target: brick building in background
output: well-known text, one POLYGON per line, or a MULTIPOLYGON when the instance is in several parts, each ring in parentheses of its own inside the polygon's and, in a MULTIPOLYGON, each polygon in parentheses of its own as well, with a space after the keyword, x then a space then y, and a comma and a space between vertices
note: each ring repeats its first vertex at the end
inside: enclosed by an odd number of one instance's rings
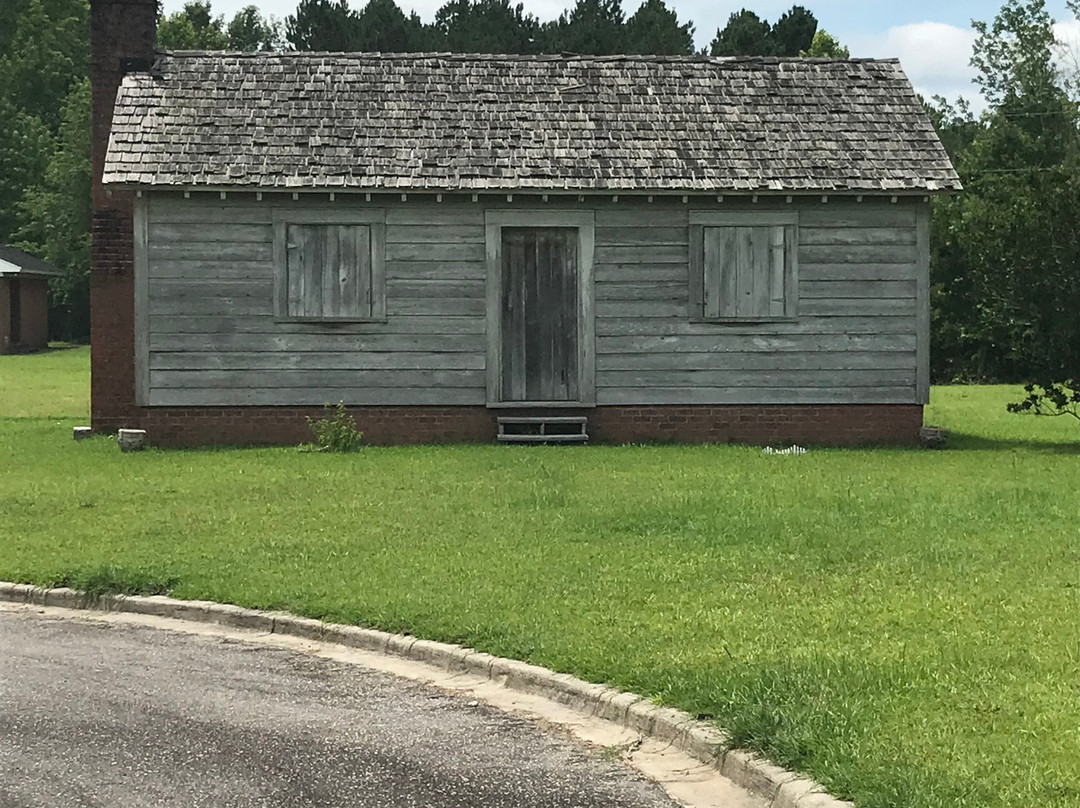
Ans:
POLYGON ((60 270, 39 258, 14 248, 0 245, 0 354, 36 351, 46 348, 48 343, 49 280, 62 274, 60 270))

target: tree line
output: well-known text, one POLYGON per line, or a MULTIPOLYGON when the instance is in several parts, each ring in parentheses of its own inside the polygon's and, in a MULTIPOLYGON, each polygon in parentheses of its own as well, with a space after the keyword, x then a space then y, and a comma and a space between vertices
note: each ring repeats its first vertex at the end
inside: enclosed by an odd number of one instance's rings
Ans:
MULTIPOLYGON (((975 22, 977 37, 971 62, 987 109, 976 117, 968 105, 935 98, 926 106, 965 185, 964 193, 934 203, 932 227, 932 376, 939 381, 1027 382, 1030 395, 1012 409, 1070 413, 1080 419, 1080 121, 1077 102, 1080 73, 1076 64, 1062 64, 1063 45, 1055 40, 1054 23, 1042 0, 1008 0, 992 22, 975 22)), ((1068 0, 1069 12, 1080 19, 1080 0, 1068 0)))
MULTIPOLYGON (((935 381, 1033 381, 1035 397, 1020 405, 1069 409, 1080 406, 1080 161, 1077 103, 1080 69, 1061 69, 1053 22, 1042 0, 1007 0, 992 22, 975 22, 977 40, 972 61, 986 108, 976 116, 965 103, 935 97, 926 106, 965 184, 965 193, 935 201, 932 228, 932 370, 935 381)), ((4 0, 0 5, 0 240, 42 256, 66 271, 54 287, 56 337, 84 339, 89 335, 90 158, 89 9, 87 0, 4 0)), ((401 10, 393 0, 373 0, 356 10, 345 0, 301 0, 294 13, 279 21, 249 5, 229 20, 213 14, 209 0, 196 0, 159 21, 160 46, 175 49, 424 51, 534 53, 539 52, 693 54, 695 26, 659 0, 646 0, 628 17, 619 0, 579 0, 556 20, 543 22, 507 0, 448 0, 429 24, 401 10)), ((795 6, 772 23, 745 9, 733 14, 706 49, 711 55, 847 56, 847 52, 804 7, 795 6)), ((1080 18, 1080 0, 1068 0, 1069 12, 1080 18)))
MULTIPOLYGON (((433 22, 425 24, 415 12, 406 15, 394 0, 370 0, 361 9, 353 9, 346 0, 301 0, 295 12, 282 20, 262 16, 256 7, 243 8, 230 22, 212 14, 209 0, 195 0, 161 21, 159 43, 166 49, 206 49, 401 52, 457 52, 529 54, 569 52, 598 55, 629 54, 694 55, 694 22, 679 20, 677 14, 661 0, 646 0, 628 17, 620 0, 580 0, 555 20, 544 22, 508 0, 450 0, 436 12, 433 22)), ((718 30, 707 52, 712 55, 847 56, 846 50, 832 37, 820 29, 813 13, 797 4, 772 24, 745 8, 731 15, 726 27, 718 30)))

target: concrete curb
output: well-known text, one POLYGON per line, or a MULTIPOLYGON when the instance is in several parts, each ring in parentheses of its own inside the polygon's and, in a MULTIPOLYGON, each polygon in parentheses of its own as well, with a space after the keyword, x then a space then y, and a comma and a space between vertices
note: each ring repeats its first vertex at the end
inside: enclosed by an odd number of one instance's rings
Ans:
POLYGON ((769 808, 854 808, 853 803, 842 801, 826 793, 819 784, 776 766, 748 752, 730 748, 725 734, 681 711, 652 704, 640 696, 582 680, 527 663, 493 656, 469 648, 352 626, 326 623, 281 612, 261 611, 207 601, 188 601, 159 596, 103 596, 96 598, 69 588, 48 589, 0 581, 0 601, 54 607, 125 612, 227 626, 332 643, 421 662, 450 671, 478 675, 520 692, 541 696, 670 744, 695 759, 715 769, 738 786, 765 800, 769 808))

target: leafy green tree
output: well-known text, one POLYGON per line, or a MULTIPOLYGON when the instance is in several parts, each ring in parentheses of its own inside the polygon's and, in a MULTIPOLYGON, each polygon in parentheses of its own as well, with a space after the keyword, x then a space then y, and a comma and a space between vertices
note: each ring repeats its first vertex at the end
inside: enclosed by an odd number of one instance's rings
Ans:
MULTIPOLYGON (((63 161, 82 162, 89 177, 89 11, 87 0, 0 0, 0 241, 49 257, 45 232, 49 229, 74 243, 89 244, 89 184, 70 176, 61 181, 63 161), (40 195, 49 186, 58 204, 43 208, 40 195), (80 109, 88 112, 84 121, 78 121, 80 109), (81 134, 86 146, 75 143, 81 134), (61 214, 60 207, 72 215, 61 214)), ((66 263, 84 274, 90 269, 88 252, 75 250, 70 254, 57 252, 66 263)), ((88 307, 85 301, 81 304, 82 320, 88 324, 88 307)), ((88 326, 83 326, 81 336, 88 336, 88 326)))
POLYGON ((849 49, 841 44, 836 38, 824 30, 818 30, 814 35, 810 46, 807 50, 799 52, 801 56, 815 58, 826 58, 845 59, 850 58, 849 49))
POLYGON ((714 56, 752 56, 771 55, 774 51, 774 44, 772 40, 772 27, 755 13, 745 8, 731 15, 726 26, 718 31, 710 46, 710 54, 714 56))
POLYGON ((574 8, 562 14, 557 20, 543 26, 541 36, 544 52, 567 52, 594 55, 610 55, 624 52, 626 44, 623 12, 620 0, 577 0, 574 8))
POLYGON ((770 33, 774 54, 778 56, 796 57, 811 49, 818 27, 818 22, 815 16, 804 7, 796 5, 782 15, 772 27, 770 33))
POLYGON ((977 37, 971 62, 978 70, 977 82, 989 104, 966 148, 959 142, 958 168, 967 191, 935 219, 935 260, 952 262, 948 268, 935 267, 936 278, 946 277, 956 285, 943 288, 938 302, 949 317, 946 334, 956 367, 968 378, 1029 382, 1029 397, 1011 408, 1022 411, 1055 410, 1073 405, 1080 378, 1080 234, 1080 146, 1076 105, 1070 100, 1056 69, 1053 22, 1042 0, 1007 0, 992 24, 974 22, 977 37))
POLYGON ((168 50, 219 50, 228 49, 229 39, 224 29, 224 16, 212 16, 211 3, 207 0, 192 0, 184 5, 182 10, 159 20, 157 32, 157 44, 162 48, 168 50))
POLYGON ((693 39, 695 27, 693 22, 680 23, 675 11, 667 6, 663 0, 646 0, 627 21, 625 28, 625 52, 636 54, 675 55, 689 55, 694 53, 694 44, 693 39))
POLYGON ((0 96, 0 243, 11 243, 24 220, 20 205, 28 189, 40 183, 46 171, 53 148, 53 135, 41 119, 18 108, 8 99, 0 96))
POLYGON ((357 50, 357 15, 350 9, 347 0, 300 0, 295 13, 285 18, 285 39, 295 51, 344 51, 357 50))
POLYGON ((433 28, 434 44, 437 49, 458 53, 465 52, 521 54, 536 53, 539 47, 538 36, 540 24, 534 16, 525 12, 522 2, 513 7, 508 0, 451 0, 437 11, 433 28))
MULTIPOLYGON (((972 371, 973 363, 966 349, 967 324, 976 301, 961 240, 963 231, 963 198, 959 196, 936 198, 932 209, 931 244, 931 372, 935 380, 949 382, 977 378, 980 374, 972 371)), ((981 130, 981 124, 973 115, 969 105, 961 99, 954 105, 938 95, 929 101, 924 101, 924 107, 954 165, 959 166, 961 160, 981 130)))
POLYGON ((263 16, 257 6, 249 5, 238 11, 225 29, 229 49, 244 51, 279 51, 283 46, 280 21, 272 16, 263 16))
POLYGON ((91 87, 88 79, 83 79, 73 87, 63 106, 56 149, 50 158, 42 183, 28 190, 20 204, 25 222, 17 235, 18 242, 63 270, 64 276, 52 282, 54 311, 50 321, 51 331, 65 339, 82 339, 89 335, 90 202, 92 172, 91 163, 91 87))
MULTIPOLYGON (((74 83, 89 72, 89 10, 86 0, 15 0, 13 8, 5 8, 6 20, 0 52, 0 95, 25 114, 38 118, 51 131, 55 132, 60 122, 60 113, 64 100, 74 83)), ((0 4, 5 6, 10 0, 3 0, 0 4)))

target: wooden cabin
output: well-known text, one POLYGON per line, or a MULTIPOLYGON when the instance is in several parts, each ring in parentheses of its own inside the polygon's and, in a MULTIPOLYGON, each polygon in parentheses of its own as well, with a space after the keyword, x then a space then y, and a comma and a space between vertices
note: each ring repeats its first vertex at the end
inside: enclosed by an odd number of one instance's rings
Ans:
POLYGON ((60 270, 43 260, 16 248, 0 245, 0 354, 31 352, 44 349, 48 346, 49 279, 61 276, 60 270))
POLYGON ((562 439, 857 443, 916 442, 929 389, 929 197, 961 186, 907 78, 896 61, 761 58, 179 53, 130 52, 138 37, 109 35, 109 25, 139 25, 139 17, 108 16, 110 0, 95 0, 95 75, 119 88, 99 126, 100 169, 95 222, 94 427, 143 426, 157 443, 293 442, 306 438, 304 418, 328 403, 345 402, 372 443, 562 439))

